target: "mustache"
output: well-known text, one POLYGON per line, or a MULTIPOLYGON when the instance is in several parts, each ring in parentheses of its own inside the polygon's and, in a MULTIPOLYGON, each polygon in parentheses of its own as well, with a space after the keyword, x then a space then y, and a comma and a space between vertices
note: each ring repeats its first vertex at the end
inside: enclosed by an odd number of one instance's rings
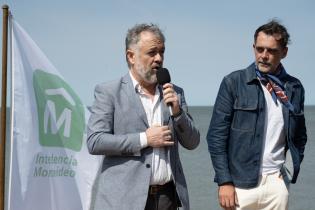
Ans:
POLYGON ((154 65, 154 66, 150 68, 152 69, 157 69, 162 68, 162 65, 154 65))
POLYGON ((271 64, 267 62, 259 61, 258 64, 263 64, 264 65, 271 66, 271 64))

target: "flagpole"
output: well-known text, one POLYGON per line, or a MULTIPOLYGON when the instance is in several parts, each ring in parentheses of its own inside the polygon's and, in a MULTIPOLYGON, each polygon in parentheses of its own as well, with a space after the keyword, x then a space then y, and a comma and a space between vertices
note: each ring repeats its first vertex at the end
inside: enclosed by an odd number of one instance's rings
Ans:
POLYGON ((0 153, 0 210, 4 210, 4 205, 5 205, 4 201, 5 179, 5 153, 6 131, 6 114, 7 110, 6 109, 7 87, 7 51, 8 29, 8 21, 9 7, 8 5, 4 5, 2 6, 3 12, 3 30, 2 51, 2 83, 1 104, 1 132, 0 153))

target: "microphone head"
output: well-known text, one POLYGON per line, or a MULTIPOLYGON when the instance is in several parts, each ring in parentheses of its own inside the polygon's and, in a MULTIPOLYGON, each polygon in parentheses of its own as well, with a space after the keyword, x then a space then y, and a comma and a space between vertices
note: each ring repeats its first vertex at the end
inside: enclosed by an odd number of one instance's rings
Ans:
POLYGON ((170 75, 168 69, 166 68, 161 68, 163 67, 159 68, 157 72, 156 73, 157 81, 159 85, 164 85, 166 83, 170 83, 171 81, 170 75))

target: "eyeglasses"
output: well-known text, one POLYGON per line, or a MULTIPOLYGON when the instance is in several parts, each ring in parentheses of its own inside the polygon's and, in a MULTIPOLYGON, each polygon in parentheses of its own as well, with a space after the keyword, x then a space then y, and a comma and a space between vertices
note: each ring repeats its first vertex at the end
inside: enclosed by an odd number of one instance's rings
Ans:
POLYGON ((274 54, 272 55, 279 53, 280 51, 280 49, 276 48, 269 48, 257 46, 254 46, 255 50, 259 53, 263 53, 265 50, 270 54, 274 54))

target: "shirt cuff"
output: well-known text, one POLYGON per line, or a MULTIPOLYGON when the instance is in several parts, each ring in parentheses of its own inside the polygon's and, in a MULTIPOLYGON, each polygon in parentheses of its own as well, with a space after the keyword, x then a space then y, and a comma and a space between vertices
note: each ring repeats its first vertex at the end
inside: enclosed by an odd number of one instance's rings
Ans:
POLYGON ((140 135, 140 142, 141 148, 144 148, 148 146, 147 137, 145 132, 141 132, 140 135))

